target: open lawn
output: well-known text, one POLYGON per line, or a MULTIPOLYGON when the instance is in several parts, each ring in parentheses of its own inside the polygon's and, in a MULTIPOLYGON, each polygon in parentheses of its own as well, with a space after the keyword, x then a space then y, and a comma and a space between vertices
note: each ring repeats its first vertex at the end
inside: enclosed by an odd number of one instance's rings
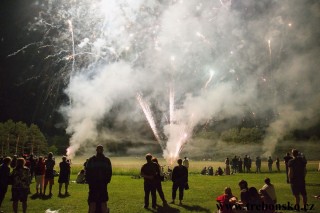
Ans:
MULTIPOLYGON (((239 197, 239 192, 238 183, 242 178, 248 181, 249 187, 253 186, 259 189, 262 187, 264 178, 269 177, 275 186, 279 204, 293 203, 294 199, 291 193, 290 186, 286 183, 285 172, 264 173, 258 174, 253 173, 247 174, 238 174, 227 176, 203 176, 199 174, 201 169, 205 166, 213 166, 215 170, 219 166, 224 166, 223 162, 199 161, 190 161, 190 167, 189 182, 190 190, 185 191, 184 206, 171 205, 167 208, 163 208, 159 196, 158 201, 159 206, 157 210, 144 210, 143 205, 144 194, 143 187, 143 179, 137 179, 132 176, 139 174, 140 168, 145 161, 143 157, 139 158, 125 158, 111 158, 114 170, 112 179, 109 185, 109 195, 110 199, 108 204, 111 212, 126 213, 153 212, 172 212, 176 213, 181 212, 217 212, 215 198, 222 193, 225 186, 230 186, 235 196, 239 197)), ((58 185, 56 177, 53 192, 52 198, 36 198, 32 195, 35 191, 34 181, 31 186, 31 193, 28 202, 28 212, 37 213, 44 213, 47 209, 56 210, 60 209, 60 213, 86 213, 88 208, 87 202, 88 186, 84 184, 78 184, 71 182, 69 188, 70 196, 62 198, 58 197, 58 185)), ((308 200, 308 204, 314 204, 313 210, 308 212, 320 213, 320 200, 316 199, 312 196, 320 194, 320 174, 317 170, 319 162, 308 162, 307 186, 308 200)), ((72 170, 71 181, 75 181, 77 172, 82 168, 83 159, 75 159, 72 163, 72 170)), ((1 209, 6 212, 12 212, 12 202, 10 202, 11 192, 10 188, 7 193, 1 209)), ((172 181, 166 181, 162 185, 167 200, 171 201, 171 193, 172 181)), ((266 164, 263 164, 262 171, 267 171, 266 164)), ((56 164, 60 163, 60 158, 56 158, 56 164)), ((164 161, 160 159, 160 164, 165 165, 164 161)), ((19 204, 19 209, 21 213, 21 204, 19 204)), ((284 212, 292 212, 290 211, 281 211, 284 212)))

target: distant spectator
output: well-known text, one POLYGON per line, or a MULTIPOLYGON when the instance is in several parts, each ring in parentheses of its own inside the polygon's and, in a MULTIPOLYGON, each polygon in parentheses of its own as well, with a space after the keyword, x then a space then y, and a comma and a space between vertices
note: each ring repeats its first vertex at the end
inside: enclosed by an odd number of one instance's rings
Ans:
POLYGON ((289 171, 288 166, 288 162, 292 159, 292 155, 291 157, 290 153, 287 153, 285 157, 284 156, 284 160, 286 171, 287 184, 288 182, 289 184, 289 180, 288 171, 289 171))
POLYGON ((238 163, 238 159, 237 156, 233 156, 235 157, 232 159, 232 169, 231 167, 232 171, 233 174, 237 172, 238 163))
POLYGON ((223 171, 221 167, 218 167, 217 172, 216 170, 216 175, 220 175, 219 176, 223 175, 223 171))
POLYGON ((238 167, 237 169, 239 173, 242 173, 243 172, 242 165, 243 167, 243 162, 241 158, 239 157, 238 161, 237 159, 238 164, 237 168, 238 167))
POLYGON ((250 156, 248 156, 248 172, 251 172, 252 162, 252 158, 251 160, 250 156))
POLYGON ((276 159, 276 167, 278 172, 280 172, 280 161, 278 157, 276 159))
MULTIPOLYGON (((9 157, 7 157, 2 160, 3 162, 0 167, 0 208, 8 188, 8 186, 10 182, 10 170, 9 166, 11 161, 11 158, 9 157)), ((1 210, 0 212, 2 212, 1 210)))
POLYGON ((35 159, 33 154, 31 154, 29 155, 30 169, 30 175, 31 183, 33 178, 35 176, 34 172, 36 163, 36 159, 35 159))
POLYGON ((226 168, 225 169, 225 173, 226 175, 230 175, 230 161, 228 157, 227 157, 225 161, 226 168))
POLYGON ((243 160, 243 163, 244 173, 248 173, 249 172, 248 165, 248 157, 246 154, 243 160))
POLYGON ((207 167, 204 167, 201 171, 201 175, 207 175, 208 171, 207 172, 207 167))
POLYGON ((10 166, 12 169, 16 167, 17 155, 14 155, 11 161, 10 166))
POLYGON ((212 177, 214 173, 213 168, 212 166, 209 166, 207 172, 209 176, 210 174, 212 177))
POLYGON ((267 163, 268 161, 268 166, 269 172, 272 172, 272 169, 273 161, 271 157, 272 156, 269 156, 268 160, 267 163))
POLYGON ((298 150, 294 149, 292 151, 293 160, 292 158, 288 163, 289 171, 288 173, 289 177, 289 181, 291 185, 291 189, 293 194, 295 198, 296 206, 300 207, 300 193, 302 196, 304 206, 304 208, 306 208, 307 202, 307 197, 305 181, 306 171, 306 162, 302 157, 298 157, 298 150))
POLYGON ((27 207, 27 200, 30 189, 29 187, 30 185, 30 170, 26 167, 25 166, 25 159, 23 158, 18 158, 16 162, 16 166, 13 170, 11 174, 12 180, 13 180, 12 187, 12 193, 13 209, 14 213, 18 213, 18 201, 22 201, 22 208, 24 213, 26 213, 27 207))
POLYGON ((258 155, 256 158, 255 164, 256 162, 256 173, 261 173, 261 159, 258 155))

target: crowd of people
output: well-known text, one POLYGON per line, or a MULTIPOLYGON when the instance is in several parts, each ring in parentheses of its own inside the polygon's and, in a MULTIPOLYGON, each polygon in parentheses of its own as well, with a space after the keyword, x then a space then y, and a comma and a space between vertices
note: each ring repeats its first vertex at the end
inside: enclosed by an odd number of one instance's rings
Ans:
MULTIPOLYGON (((151 193, 152 206, 153 210, 157 208, 156 197, 156 193, 157 191, 163 203, 163 206, 167 206, 168 204, 163 193, 161 181, 164 181, 163 175, 161 172, 161 168, 158 162, 157 158, 153 157, 151 154, 146 154, 146 162, 141 168, 141 175, 144 179, 144 208, 149 209, 149 197, 151 193)), ((179 159, 177 161, 178 165, 173 168, 172 172, 171 179, 173 183, 172 188, 172 199, 171 204, 175 204, 177 190, 179 189, 179 195, 178 197, 179 201, 179 205, 182 205, 182 201, 184 196, 184 190, 187 190, 189 188, 188 183, 188 170, 189 162, 187 158, 183 159, 185 160, 179 159)))
MULTIPOLYGON (((216 198, 216 200, 220 205, 220 213, 224 213, 251 212, 257 212, 272 213, 276 212, 277 199, 274 186, 271 182, 270 178, 266 178, 264 181, 265 183, 259 191, 254 187, 248 187, 247 181, 243 180, 239 181, 240 195, 240 199, 239 199, 233 195, 230 187, 226 187, 224 193, 216 198)), ((295 149, 293 149, 291 155, 289 153, 284 157, 284 161, 286 166, 287 174, 287 181, 290 185, 292 193, 295 199, 295 204, 292 210, 296 210, 300 211, 301 209, 306 210, 307 204, 307 197, 305 180, 306 172, 306 166, 307 162, 304 156, 295 149), (303 206, 300 209, 300 197, 302 197, 303 206)))
POLYGON ((218 196, 216 200, 220 205, 220 213, 225 213, 242 212, 246 211, 251 212, 259 212, 270 213, 274 212, 274 208, 269 207, 277 204, 277 199, 274 186, 271 182, 270 178, 266 178, 263 183, 265 183, 259 191, 254 187, 248 187, 247 181, 243 180, 239 181, 240 195, 240 199, 233 195, 230 187, 226 187, 223 194, 218 196))
MULTIPOLYGON (((223 169, 219 166, 216 170, 211 166, 202 167, 204 168, 200 171, 201 176, 202 175, 229 175, 237 173, 261 173, 261 169, 262 159, 258 155, 253 162, 249 155, 245 155, 243 159, 242 158, 238 156, 234 156, 231 160, 227 157, 224 162, 225 166, 223 169), (252 165, 254 162, 255 168, 254 172, 253 170, 252 172, 252 165)), ((271 156, 269 156, 266 161, 266 162, 268 166, 268 171, 266 172, 273 172, 273 165, 275 161, 276 168, 276 172, 281 172, 280 169, 280 160, 278 156, 274 161, 271 156)), ((292 160, 292 156, 288 152, 285 157, 284 155, 283 162, 284 163, 286 170, 287 175, 288 173, 288 163, 291 158, 292 160)), ((305 156, 301 153, 299 153, 300 156, 305 159, 305 156)), ((287 177, 287 183, 288 181, 288 175, 287 177)))
MULTIPOLYGON (((34 178, 36 191, 35 196, 51 198, 52 194, 52 187, 54 184, 54 177, 58 176, 59 189, 58 196, 69 196, 68 188, 70 179, 71 161, 64 155, 59 164, 59 172, 54 171, 55 163, 55 158, 51 152, 45 157, 26 156, 21 157, 13 156, 13 158, 7 157, 0 159, 0 207, 8 189, 8 185, 12 185, 12 192, 11 199, 13 202, 13 212, 18 212, 18 202, 21 201, 23 213, 27 211, 27 200, 30 193, 30 185, 34 178), (64 183, 64 194, 62 194, 62 187, 64 183)), ((76 183, 82 184, 86 183, 89 187, 88 199, 89 213, 101 212, 105 213, 110 212, 107 203, 109 199, 107 187, 111 180, 112 174, 112 167, 110 159, 103 154, 103 146, 99 145, 96 149, 96 153, 83 164, 84 168, 78 173, 76 183)), ((247 181, 243 180, 239 181, 240 195, 239 199, 233 195, 230 187, 226 187, 223 194, 217 197, 216 200, 220 205, 220 213, 243 212, 243 211, 254 212, 261 212, 270 213, 274 212, 274 208, 267 208, 277 203, 277 199, 274 186, 271 182, 270 178, 266 178, 263 185, 259 191, 254 187, 248 187, 247 181)), ((151 193, 151 208, 157 209, 156 193, 158 192, 164 206, 168 206, 162 187, 162 183, 165 179, 163 170, 156 157, 149 154, 145 155, 146 163, 141 167, 140 174, 144 181, 144 208, 149 209, 149 198, 151 193)), ((300 194, 305 207, 307 203, 307 195, 305 185, 306 166, 307 162, 304 155, 293 149, 291 154, 288 153, 283 157, 287 175, 286 180, 290 185, 295 199, 296 206, 300 206, 300 194)), ((173 169, 170 176, 172 181, 171 204, 175 204, 178 190, 178 204, 182 205, 184 195, 184 191, 189 189, 188 176, 189 161, 187 157, 183 159, 177 159, 177 165, 173 169)), ((229 175, 233 173, 243 172, 247 173, 251 172, 251 166, 252 162, 249 156, 245 155, 243 164, 241 158, 235 156, 231 161, 226 157, 224 170, 220 167, 214 172, 213 167, 204 168, 200 173, 204 175, 229 175)), ((256 157, 256 173, 261 172, 261 161, 260 157, 256 157)), ((269 172, 272 172, 272 167, 273 161, 270 156, 267 161, 269 172)), ((280 171, 280 161, 278 157, 276 160, 277 170, 280 171)))
POLYGON ((18 212, 18 206, 19 200, 22 204, 22 209, 25 213, 27 209, 27 202, 28 196, 31 192, 30 187, 31 182, 35 179, 36 194, 33 196, 46 197, 44 196, 52 197, 52 187, 54 184, 54 177, 58 175, 59 191, 59 196, 62 196, 61 189, 63 184, 65 184, 65 195, 68 195, 68 186, 70 178, 70 163, 65 156, 64 156, 59 164, 60 172, 59 174, 54 170, 55 160, 51 151, 46 158, 41 157, 43 156, 36 157, 31 154, 28 156, 24 154, 21 158, 16 155, 12 157, 6 157, 1 159, 0 176, 0 209, 4 198, 7 192, 9 185, 12 185, 12 192, 11 199, 13 202, 13 212, 18 212), (49 183, 49 193, 50 194, 46 195, 46 191, 49 183))

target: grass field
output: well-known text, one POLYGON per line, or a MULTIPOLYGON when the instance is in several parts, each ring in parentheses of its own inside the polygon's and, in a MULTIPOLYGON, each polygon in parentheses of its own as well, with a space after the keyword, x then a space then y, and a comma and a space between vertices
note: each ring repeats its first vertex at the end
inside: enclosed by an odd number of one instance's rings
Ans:
MULTIPOLYGON (((181 213, 186 212, 213 212, 217 211, 215 198, 222 193, 225 186, 230 186, 235 196, 239 197, 239 189, 237 185, 240 180, 244 179, 248 181, 249 187, 253 186, 259 189, 262 187, 264 178, 269 177, 276 188, 278 203, 282 204, 293 203, 294 199, 291 193, 290 186, 286 183, 285 172, 275 173, 265 173, 257 174, 253 173, 249 174, 238 174, 227 176, 201 176, 199 173, 204 166, 213 166, 215 170, 219 166, 224 166, 223 162, 199 161, 190 161, 189 178, 189 182, 190 190, 185 191, 184 206, 171 205, 167 208, 163 208, 158 196, 158 202, 159 206, 157 210, 147 210, 143 209, 144 192, 143 189, 143 179, 135 179, 131 176, 139 174, 140 168, 145 161, 143 157, 139 158, 124 158, 111 158, 113 166, 113 176, 111 182, 108 187, 110 199, 108 203, 111 212, 124 213, 155 212, 181 213)), ((88 186, 84 184, 78 184, 71 182, 69 188, 70 196, 62 198, 58 197, 58 186, 56 177, 52 197, 44 199, 37 198, 33 198, 32 194, 35 193, 35 184, 31 183, 31 194, 28 200, 28 212, 35 213, 43 213, 48 209, 57 210, 61 213, 86 213, 88 208, 87 202, 88 186)), ((318 166, 318 162, 308 162, 307 186, 308 200, 308 204, 314 204, 314 209, 308 212, 320 213, 320 201, 312 197, 320 193, 320 173, 317 172, 318 166)), ((75 181, 77 172, 81 169, 84 159, 73 159, 72 166, 72 170, 71 181, 75 181)), ((11 190, 9 189, 3 202, 1 211, 12 212, 12 202, 10 202, 11 190)), ((162 183, 164 192, 167 200, 171 201, 171 193, 172 181, 167 181, 162 183)), ((263 164, 262 171, 267 171, 266 164, 263 164)), ((161 165, 165 164, 164 160, 160 160, 161 165)), ((21 212, 21 204, 19 204, 19 211, 21 212)), ((56 158, 57 164, 61 159, 56 158)), ((285 213, 291 211, 281 211, 285 213)))

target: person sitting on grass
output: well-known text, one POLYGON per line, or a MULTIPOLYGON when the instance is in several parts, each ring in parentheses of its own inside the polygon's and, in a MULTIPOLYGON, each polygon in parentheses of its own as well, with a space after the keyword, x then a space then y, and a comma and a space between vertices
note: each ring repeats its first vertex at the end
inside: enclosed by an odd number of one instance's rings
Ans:
POLYGON ((275 185, 271 184, 270 178, 267 178, 264 180, 265 184, 259 191, 262 196, 264 203, 267 204, 273 205, 276 204, 277 200, 274 186, 275 185))
POLYGON ((214 174, 213 169, 213 168, 214 167, 210 166, 208 168, 208 175, 213 176, 213 172, 214 174))
POLYGON ((253 213, 257 213, 264 212, 262 203, 263 205, 262 199, 259 194, 256 188, 255 187, 251 187, 248 189, 249 201, 248 199, 247 209, 248 207, 247 211, 253 213))
POLYGON ((221 176, 222 174, 223 176, 223 171, 221 167, 217 167, 219 168, 217 169, 215 175, 221 176))
POLYGON ((85 171, 83 168, 78 174, 77 176, 76 183, 80 184, 84 184, 85 182, 85 171))
POLYGON ((207 175, 207 167, 204 167, 201 171, 201 175, 207 175))
POLYGON ((247 181, 243 180, 241 180, 238 185, 239 185, 240 189, 240 200, 236 203, 239 205, 243 207, 245 207, 249 202, 249 196, 248 185, 247 181))
POLYGON ((216 198, 216 200, 220 205, 219 213, 233 213, 232 206, 236 204, 237 200, 237 198, 233 195, 230 187, 226 187, 224 190, 224 194, 220 195, 216 198))

